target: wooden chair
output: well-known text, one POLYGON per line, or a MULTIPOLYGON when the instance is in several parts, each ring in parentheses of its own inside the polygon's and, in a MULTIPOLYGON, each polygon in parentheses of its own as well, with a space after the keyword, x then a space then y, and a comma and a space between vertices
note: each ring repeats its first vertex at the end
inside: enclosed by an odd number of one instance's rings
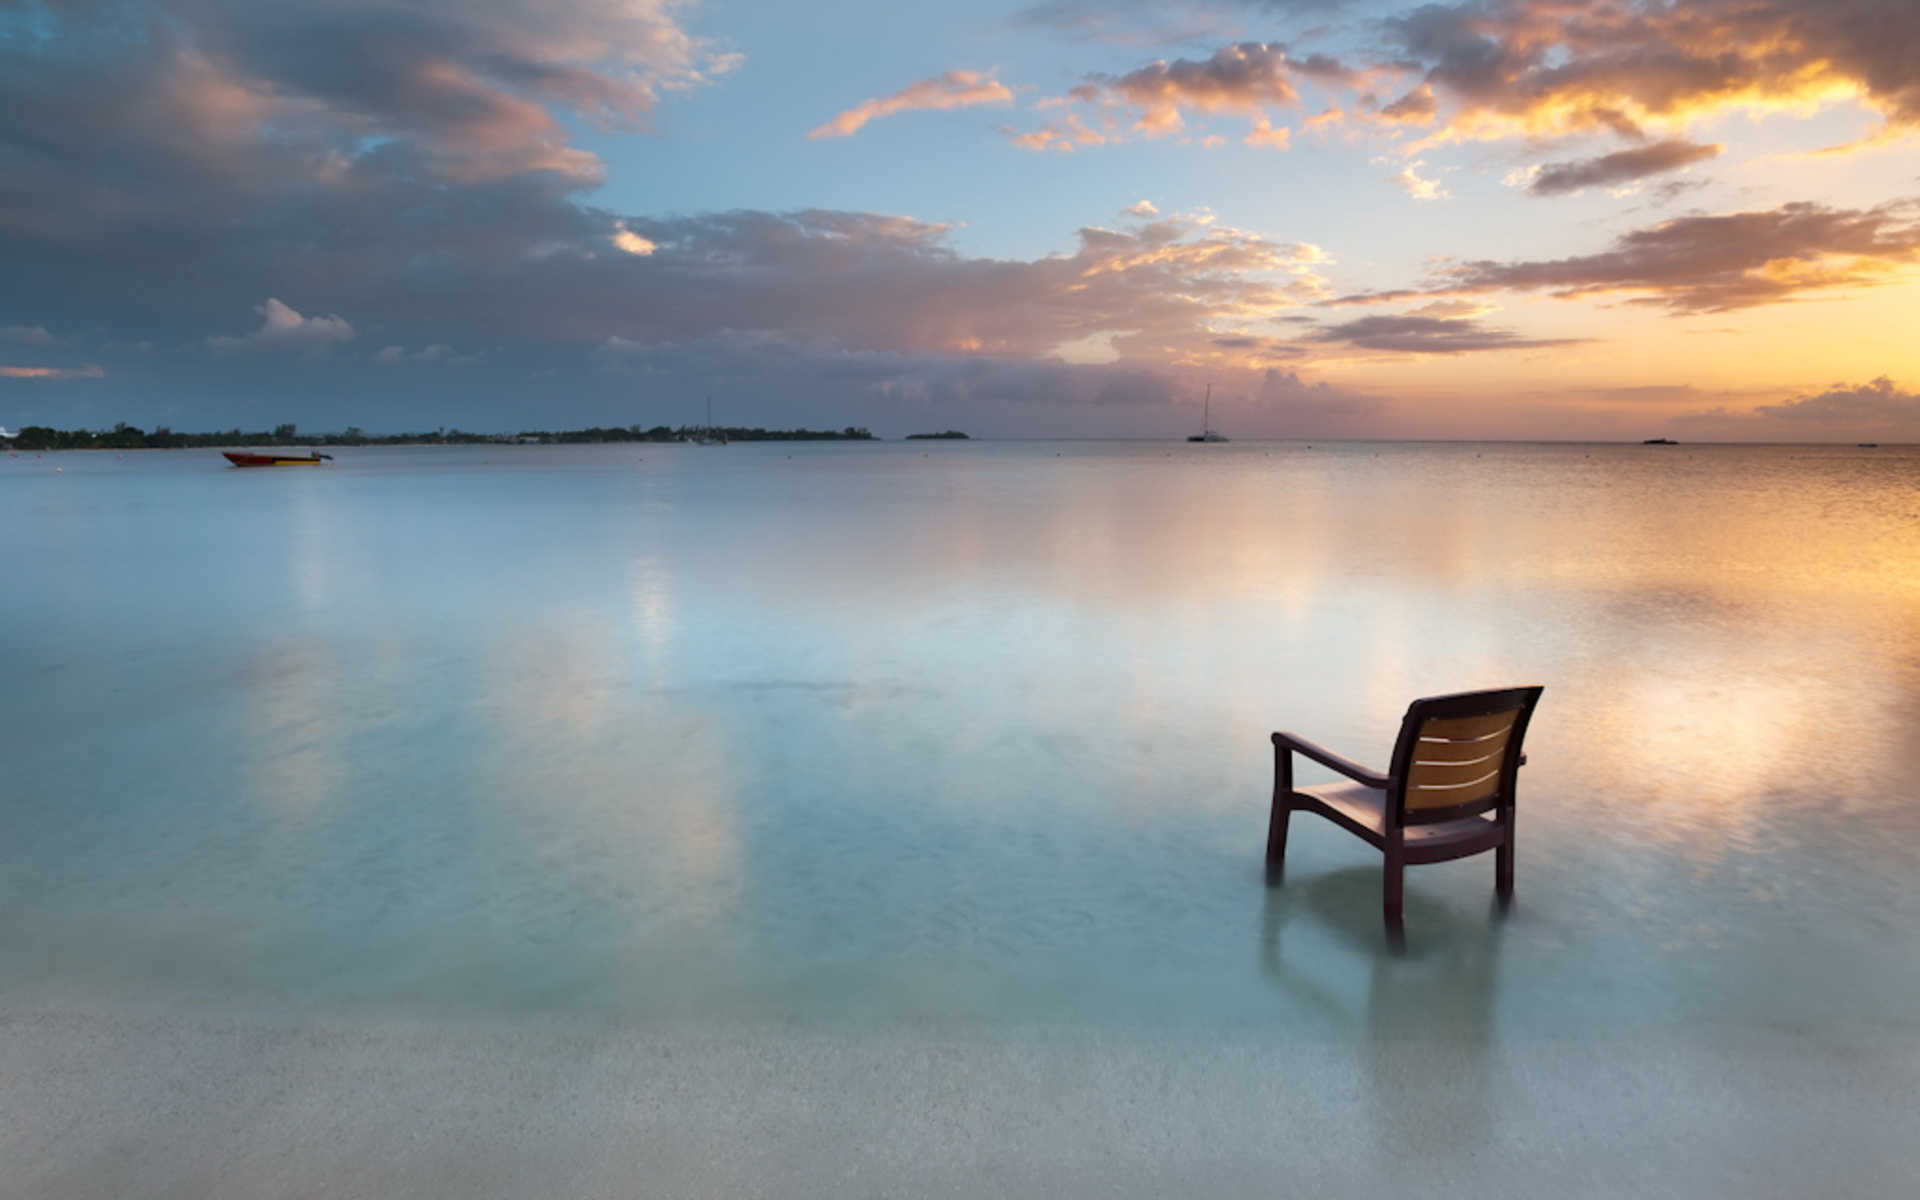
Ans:
POLYGON ((1510 902, 1513 889, 1515 788, 1525 730, 1543 688, 1537 686, 1447 695, 1417 700, 1407 709, 1386 775, 1371 771, 1291 733, 1274 732, 1275 778, 1267 851, 1268 872, 1277 879, 1283 867, 1290 814, 1297 810, 1315 812, 1371 843, 1385 854, 1383 908, 1388 929, 1399 931, 1403 921, 1403 869, 1408 865, 1443 861, 1496 850, 1496 891, 1503 906, 1510 902), (1301 788, 1293 787, 1293 753, 1298 753, 1347 777, 1347 781, 1301 788))

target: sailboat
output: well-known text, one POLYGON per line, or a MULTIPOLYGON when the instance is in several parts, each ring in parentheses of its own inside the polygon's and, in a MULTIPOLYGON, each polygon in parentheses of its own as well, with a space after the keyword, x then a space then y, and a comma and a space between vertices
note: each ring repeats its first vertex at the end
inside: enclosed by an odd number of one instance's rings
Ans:
POLYGON ((1195 443, 1223 443, 1229 440, 1223 435, 1211 429, 1210 424, 1210 398, 1211 386, 1209 382, 1203 404, 1203 429, 1200 434, 1188 436, 1187 441, 1195 443))
POLYGON ((717 429, 712 425, 711 406, 711 398, 709 394, 706 399, 706 424, 693 438, 694 443, 698 445, 728 445, 728 440, 724 432, 717 429))

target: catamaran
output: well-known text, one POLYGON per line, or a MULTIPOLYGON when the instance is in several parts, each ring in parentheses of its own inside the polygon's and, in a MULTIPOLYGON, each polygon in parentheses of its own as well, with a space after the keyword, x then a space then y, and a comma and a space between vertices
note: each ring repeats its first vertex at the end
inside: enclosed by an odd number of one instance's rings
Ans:
POLYGON ((1211 386, 1209 382, 1203 404, 1203 429, 1201 433, 1196 435, 1190 435, 1187 440, 1194 443, 1223 443, 1229 440, 1223 435, 1211 429, 1210 424, 1210 398, 1211 386))

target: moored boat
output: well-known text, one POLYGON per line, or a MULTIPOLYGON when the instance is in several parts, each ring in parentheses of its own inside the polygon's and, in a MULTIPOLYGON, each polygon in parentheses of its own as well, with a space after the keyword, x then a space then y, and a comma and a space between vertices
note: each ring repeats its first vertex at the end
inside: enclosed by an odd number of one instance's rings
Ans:
POLYGON ((317 465, 323 461, 331 461, 331 456, 315 452, 306 456, 299 456, 233 451, 222 451, 223 456, 235 467, 255 467, 301 465, 317 465))
POLYGON ((714 427, 712 422, 710 394, 706 399, 706 410, 707 416, 706 425, 693 436, 692 440, 696 445, 711 446, 723 446, 729 443, 725 432, 714 427))
POLYGON ((1203 404, 1203 428, 1202 433, 1188 436, 1187 441, 1193 443, 1223 443, 1229 440, 1223 435, 1212 429, 1210 423, 1210 398, 1211 386, 1209 382, 1203 404))

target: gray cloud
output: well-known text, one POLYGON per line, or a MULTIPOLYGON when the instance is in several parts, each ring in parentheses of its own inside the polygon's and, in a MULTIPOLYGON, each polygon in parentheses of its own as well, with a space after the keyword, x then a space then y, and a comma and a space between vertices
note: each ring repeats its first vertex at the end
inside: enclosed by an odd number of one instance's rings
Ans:
POLYGON ((49 347, 61 344, 61 340, 54 337, 48 330, 40 326, 29 327, 16 325, 0 328, 0 343, 19 346, 49 347))
POLYGON ((1302 103, 1298 82, 1303 79, 1330 86, 1358 86, 1360 75, 1333 57, 1317 53, 1294 58, 1280 42, 1241 41, 1224 46, 1205 59, 1160 59, 1121 75, 1092 75, 1068 92, 1068 102, 1095 108, 1094 126, 1072 112, 1014 140, 1029 149, 1069 148, 1081 144, 1101 144, 1120 139, 1125 128, 1154 137, 1184 130, 1187 113, 1232 113, 1254 121, 1249 143, 1285 147, 1290 131, 1272 126, 1271 110, 1297 108, 1302 103))
POLYGON ((1341 343, 1378 351, 1414 354, 1448 354, 1536 348, 1572 344, 1568 339, 1528 339, 1507 330, 1491 328, 1474 319, 1442 318, 1407 315, 1403 316, 1370 316, 1331 326, 1304 340, 1327 343, 1341 343))
POLYGON ((311 352, 321 351, 336 343, 350 340, 354 335, 350 323, 336 315, 306 317, 275 298, 269 298, 254 310, 264 319, 258 330, 244 336, 215 335, 205 339, 206 346, 218 355, 264 350, 295 350, 311 352))
MULTIPOLYGON (((407 372, 409 390, 349 419, 370 430, 458 413, 528 413, 549 404, 624 404, 642 367, 667 387, 705 360, 696 348, 723 342, 750 362, 781 362, 783 374, 757 377, 760 392, 786 400, 840 403, 856 375, 858 404, 946 403, 968 395, 1115 406, 1173 394, 1172 348, 1281 313, 1318 295, 1315 250, 1205 223, 1138 212, 1119 228, 1083 228, 1069 252, 1019 262, 970 258, 954 251, 944 226, 876 213, 739 211, 657 219, 612 213, 587 203, 596 173, 564 144, 544 104, 620 120, 641 116, 654 91, 686 81, 690 50, 622 49, 610 31, 578 20, 673 8, 586 0, 554 18, 604 61, 586 76, 557 69, 565 29, 540 25, 541 3, 427 4, 360 14, 307 0, 274 5, 168 0, 154 29, 113 29, 114 8, 53 10, 44 43, 0 42, 0 324, 10 341, 40 342, 43 330, 88 328, 106 369, 140 403, 216 406, 218 397, 274 396, 276 405, 337 404, 376 368, 391 378, 402 364, 458 365, 485 353, 488 372, 407 372), (1112 338, 1135 362, 1074 368, 1045 362, 1057 347, 1091 336, 1112 338), (607 345, 654 347, 645 359, 595 352, 607 345), (156 344, 213 353, 136 354, 156 344)), ((247 422, 233 402, 207 425, 247 422)))
POLYGON ((1617 186, 1678 169, 1718 156, 1725 148, 1717 144, 1696 144, 1680 140, 1670 140, 1577 162, 1544 165, 1533 178, 1528 188, 1532 194, 1544 196, 1572 193, 1591 187, 1617 186))
POLYGON ((1260 408, 1281 423, 1270 427, 1274 433, 1284 436, 1328 437, 1365 435, 1373 420, 1393 408, 1392 403, 1381 397, 1335 387, 1325 382, 1310 384, 1302 380, 1296 372, 1270 367, 1262 376, 1255 398, 1260 408))
POLYGON ((1818 292, 1871 286, 1888 280, 1895 270, 1920 260, 1920 203, 1901 201, 1859 211, 1796 202, 1765 211, 1677 218, 1625 234, 1603 253, 1548 261, 1504 263, 1480 260, 1447 269, 1440 284, 1428 289, 1343 297, 1341 303, 1384 302, 1423 296, 1469 295, 1503 291, 1543 291, 1565 298, 1615 293, 1638 293, 1628 302, 1656 305, 1683 312, 1729 311, 1789 300, 1818 292))
POLYGON ((1347 6, 1350 0, 1041 0, 1011 17, 1012 24, 1043 28, 1089 39, 1136 45, 1168 45, 1216 35, 1232 27, 1242 13, 1326 15, 1347 6))
POLYGON ((1884 426, 1920 427, 1920 395, 1899 388, 1888 377, 1882 376, 1866 384, 1851 387, 1836 383, 1828 391, 1779 404, 1757 406, 1754 411, 1759 418, 1770 420, 1884 426))
POLYGON ((1673 424, 1697 435, 1742 439, 1771 438, 1786 441, 1821 440, 1837 437, 1865 440, 1920 441, 1920 395, 1896 385, 1890 378, 1883 376, 1864 384, 1835 383, 1825 391, 1773 404, 1760 404, 1745 412, 1721 406, 1687 412, 1673 418, 1673 424))
POLYGON ((1082 93, 1090 98, 1099 93, 1138 110, 1142 127, 1155 131, 1177 128, 1182 109, 1255 113, 1269 106, 1285 107, 1297 104, 1299 97, 1292 78, 1296 70, 1280 44, 1248 42, 1224 47, 1205 60, 1179 59, 1152 63, 1121 76, 1101 78, 1082 93))

